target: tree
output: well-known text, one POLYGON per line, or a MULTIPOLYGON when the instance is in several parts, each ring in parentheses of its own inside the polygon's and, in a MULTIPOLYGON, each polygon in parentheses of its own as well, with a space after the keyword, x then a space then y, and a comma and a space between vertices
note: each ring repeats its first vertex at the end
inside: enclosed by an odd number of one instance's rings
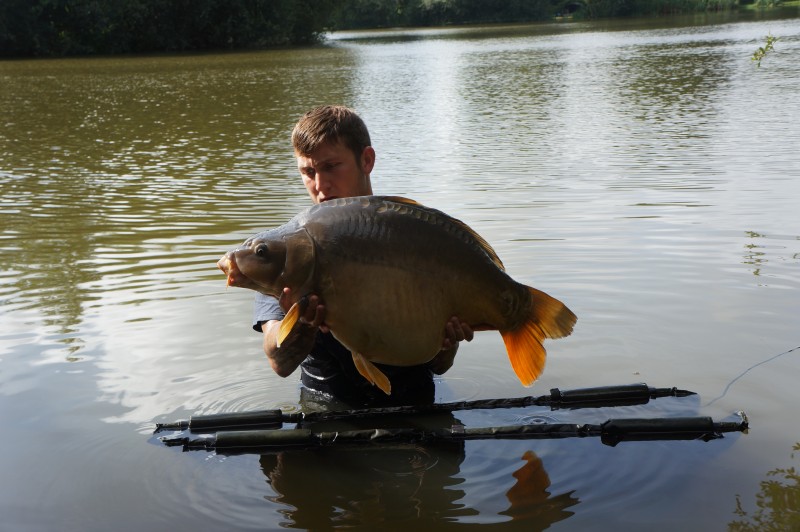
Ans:
POLYGON ((9 56, 92 54, 220 49, 259 48, 278 45, 313 43, 330 26, 332 14, 343 0, 3 0, 0 4, 0 55, 9 56))

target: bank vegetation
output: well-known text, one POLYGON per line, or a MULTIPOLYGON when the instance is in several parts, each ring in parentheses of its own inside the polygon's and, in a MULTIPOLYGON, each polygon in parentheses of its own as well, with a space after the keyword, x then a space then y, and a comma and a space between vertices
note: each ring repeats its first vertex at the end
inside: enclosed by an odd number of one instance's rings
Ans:
POLYGON ((249 49, 316 43, 326 31, 336 30, 393 27, 409 27, 488 23, 531 22, 569 17, 577 19, 660 15, 706 11, 735 10, 746 3, 767 7, 786 0, 0 0, 0 56, 55 56, 89 54, 145 53, 167 51, 249 49))

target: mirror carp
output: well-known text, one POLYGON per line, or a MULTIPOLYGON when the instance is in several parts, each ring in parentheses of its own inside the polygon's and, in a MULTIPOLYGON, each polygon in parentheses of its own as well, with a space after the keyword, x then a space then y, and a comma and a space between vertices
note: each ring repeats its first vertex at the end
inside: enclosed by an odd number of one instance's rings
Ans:
POLYGON ((418 365, 432 360, 442 347, 447 320, 454 315, 477 331, 498 330, 503 338, 513 370, 523 385, 530 386, 544 370, 546 352, 542 341, 570 335, 577 318, 563 303, 541 291, 512 280, 491 245, 466 224, 442 212, 405 198, 385 196, 363 196, 337 199, 309 207, 282 226, 255 235, 220 259, 217 266, 228 276, 228 285, 249 288, 277 298, 287 286, 295 300, 280 326, 278 345, 285 339, 300 315, 298 300, 304 295, 317 294, 326 308, 326 323, 334 337, 350 350, 359 373, 389 395, 392 389, 388 379, 372 362, 398 366, 418 365))

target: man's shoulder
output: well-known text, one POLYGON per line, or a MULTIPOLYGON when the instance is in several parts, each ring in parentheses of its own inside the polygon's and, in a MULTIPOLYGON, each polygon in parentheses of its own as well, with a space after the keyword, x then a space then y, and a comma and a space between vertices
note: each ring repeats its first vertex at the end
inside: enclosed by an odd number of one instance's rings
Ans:
POLYGON ((257 292, 254 301, 254 325, 260 322, 263 322, 275 320, 282 320, 285 314, 278 301, 278 299, 272 296, 262 294, 257 292))

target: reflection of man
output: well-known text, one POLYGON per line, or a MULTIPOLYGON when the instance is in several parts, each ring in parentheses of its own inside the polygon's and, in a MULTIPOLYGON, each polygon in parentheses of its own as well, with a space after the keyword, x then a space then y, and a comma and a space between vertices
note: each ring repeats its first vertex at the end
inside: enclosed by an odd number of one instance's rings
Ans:
MULTIPOLYGON (((332 336, 325 324, 325 306, 316 295, 309 295, 305 310, 285 341, 278 348, 276 340, 279 324, 288 308, 289 292, 287 287, 279 300, 262 294, 256 294, 253 328, 263 334, 263 347, 274 370, 280 376, 288 376, 300 365, 302 383, 308 388, 330 394, 348 403, 361 404, 432 402, 434 395, 433 374, 442 374, 450 368, 461 340, 472 340, 473 330, 454 316, 447 324, 442 349, 432 361, 423 365, 407 367, 378 366, 391 381, 392 396, 388 397, 374 388, 359 374, 352 361, 351 353, 332 336)), ((317 204, 331 199, 372 194, 370 175, 375 163, 375 153, 365 124, 355 112, 345 107, 324 106, 310 110, 297 123, 292 134, 292 142, 302 180, 313 202, 317 204)))
MULTIPOLYGON (((348 447, 343 444, 321 449, 290 451, 261 455, 260 465, 277 496, 275 500, 288 508, 280 511, 289 521, 281 523, 282 527, 317 530, 354 526, 359 529, 369 530, 376 526, 424 518, 440 523, 449 519, 476 515, 475 511, 457 503, 465 496, 458 474, 464 458, 464 441, 421 446, 413 444, 361 445, 348 447)), ((431 430, 457 422, 450 413, 437 415, 385 417, 329 421, 302 426, 317 432, 332 432, 380 427, 387 430, 412 427, 423 430, 431 430)))
POLYGON ((571 491, 552 496, 548 489, 551 483, 540 459, 532 451, 526 451, 522 457, 524 464, 512 474, 516 482, 504 493, 502 488, 510 480, 503 475, 486 479, 486 469, 481 465, 479 478, 469 478, 461 469, 465 457, 463 443, 425 445, 404 445, 288 451, 260 456, 260 465, 276 495, 274 501, 286 506, 281 512, 287 519, 280 526, 308 530, 329 529, 333 527, 355 527, 359 529, 375 529, 389 525, 394 529, 403 524, 428 530, 447 530, 481 523, 511 530, 544 530, 556 522, 569 518, 574 512, 566 510, 580 502, 571 491), (465 498, 484 503, 475 508, 464 504, 465 498), (507 509, 494 514, 502 504, 498 499, 506 499, 507 509), (483 494, 467 493, 475 489, 485 490, 483 494))

